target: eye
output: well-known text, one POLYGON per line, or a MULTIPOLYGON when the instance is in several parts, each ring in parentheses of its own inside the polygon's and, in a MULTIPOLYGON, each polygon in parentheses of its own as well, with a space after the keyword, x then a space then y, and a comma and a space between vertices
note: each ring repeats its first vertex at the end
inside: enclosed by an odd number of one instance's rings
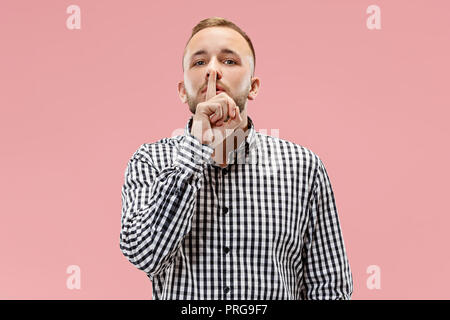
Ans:
POLYGON ((228 59, 224 61, 232 61, 234 65, 235 64, 237 63, 234 61, 234 60, 228 59))
POLYGON ((194 63, 194 66, 198 65, 196 64, 200 62, 205 62, 202 60, 200 60, 194 63))

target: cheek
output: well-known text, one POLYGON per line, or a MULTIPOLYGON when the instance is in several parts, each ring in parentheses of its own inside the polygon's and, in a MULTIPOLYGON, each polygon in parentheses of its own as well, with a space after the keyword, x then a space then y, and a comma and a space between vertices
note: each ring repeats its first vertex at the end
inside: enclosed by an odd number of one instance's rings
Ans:
POLYGON ((184 82, 185 89, 188 95, 192 95, 193 90, 191 81, 185 79, 184 82))
POLYGON ((185 88, 188 94, 192 96, 193 95, 197 92, 194 82, 191 80, 193 79, 190 75, 189 77, 185 75, 184 78, 184 82, 185 88))
POLYGON ((238 92, 241 93, 247 93, 248 89, 249 91, 250 80, 248 78, 244 77, 243 81, 242 79, 238 87, 238 92))

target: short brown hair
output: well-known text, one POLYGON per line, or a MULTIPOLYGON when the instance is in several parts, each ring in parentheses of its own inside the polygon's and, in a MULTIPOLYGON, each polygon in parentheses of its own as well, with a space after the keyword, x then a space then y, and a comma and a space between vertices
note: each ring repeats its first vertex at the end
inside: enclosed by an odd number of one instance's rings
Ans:
POLYGON ((252 52, 253 58, 253 68, 252 73, 254 74, 256 64, 256 60, 255 51, 251 40, 244 31, 240 29, 237 25, 230 21, 224 18, 218 17, 211 17, 201 21, 192 29, 192 33, 185 46, 182 62, 182 67, 184 72, 184 58, 187 45, 193 36, 200 31, 206 28, 211 27, 227 27, 233 29, 243 36, 247 42, 252 52))

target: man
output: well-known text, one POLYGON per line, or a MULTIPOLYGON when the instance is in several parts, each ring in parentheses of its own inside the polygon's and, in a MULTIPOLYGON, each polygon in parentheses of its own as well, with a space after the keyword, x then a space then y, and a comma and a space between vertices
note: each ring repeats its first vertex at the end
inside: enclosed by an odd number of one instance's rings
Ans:
POLYGON ((120 248, 131 263, 148 275, 153 285, 153 299, 351 299, 353 281, 341 231, 333 192, 327 172, 320 158, 307 148, 285 140, 256 132, 252 120, 247 114, 247 99, 255 100, 261 81, 254 76, 255 60, 254 48, 248 36, 232 22, 218 17, 202 20, 194 29, 185 49, 183 58, 184 80, 177 83, 181 101, 187 103, 193 115, 185 126, 185 134, 141 145, 128 162, 122 193, 122 227, 120 237, 120 248))

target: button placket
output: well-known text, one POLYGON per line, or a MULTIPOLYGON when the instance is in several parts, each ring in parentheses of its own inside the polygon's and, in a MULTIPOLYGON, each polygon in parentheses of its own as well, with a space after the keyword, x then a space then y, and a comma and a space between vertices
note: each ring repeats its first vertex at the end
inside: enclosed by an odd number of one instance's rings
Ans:
POLYGON ((228 199, 228 185, 230 177, 228 177, 229 173, 229 167, 225 168, 222 168, 221 174, 222 182, 221 184, 222 188, 222 192, 221 194, 223 198, 221 204, 222 202, 223 221, 222 219, 223 227, 222 239, 223 265, 223 283, 224 287, 223 289, 224 294, 229 294, 230 290, 230 278, 228 277, 230 265, 231 260, 230 259, 230 237, 231 235, 230 230, 229 215, 227 215, 229 209, 227 205, 228 199))

